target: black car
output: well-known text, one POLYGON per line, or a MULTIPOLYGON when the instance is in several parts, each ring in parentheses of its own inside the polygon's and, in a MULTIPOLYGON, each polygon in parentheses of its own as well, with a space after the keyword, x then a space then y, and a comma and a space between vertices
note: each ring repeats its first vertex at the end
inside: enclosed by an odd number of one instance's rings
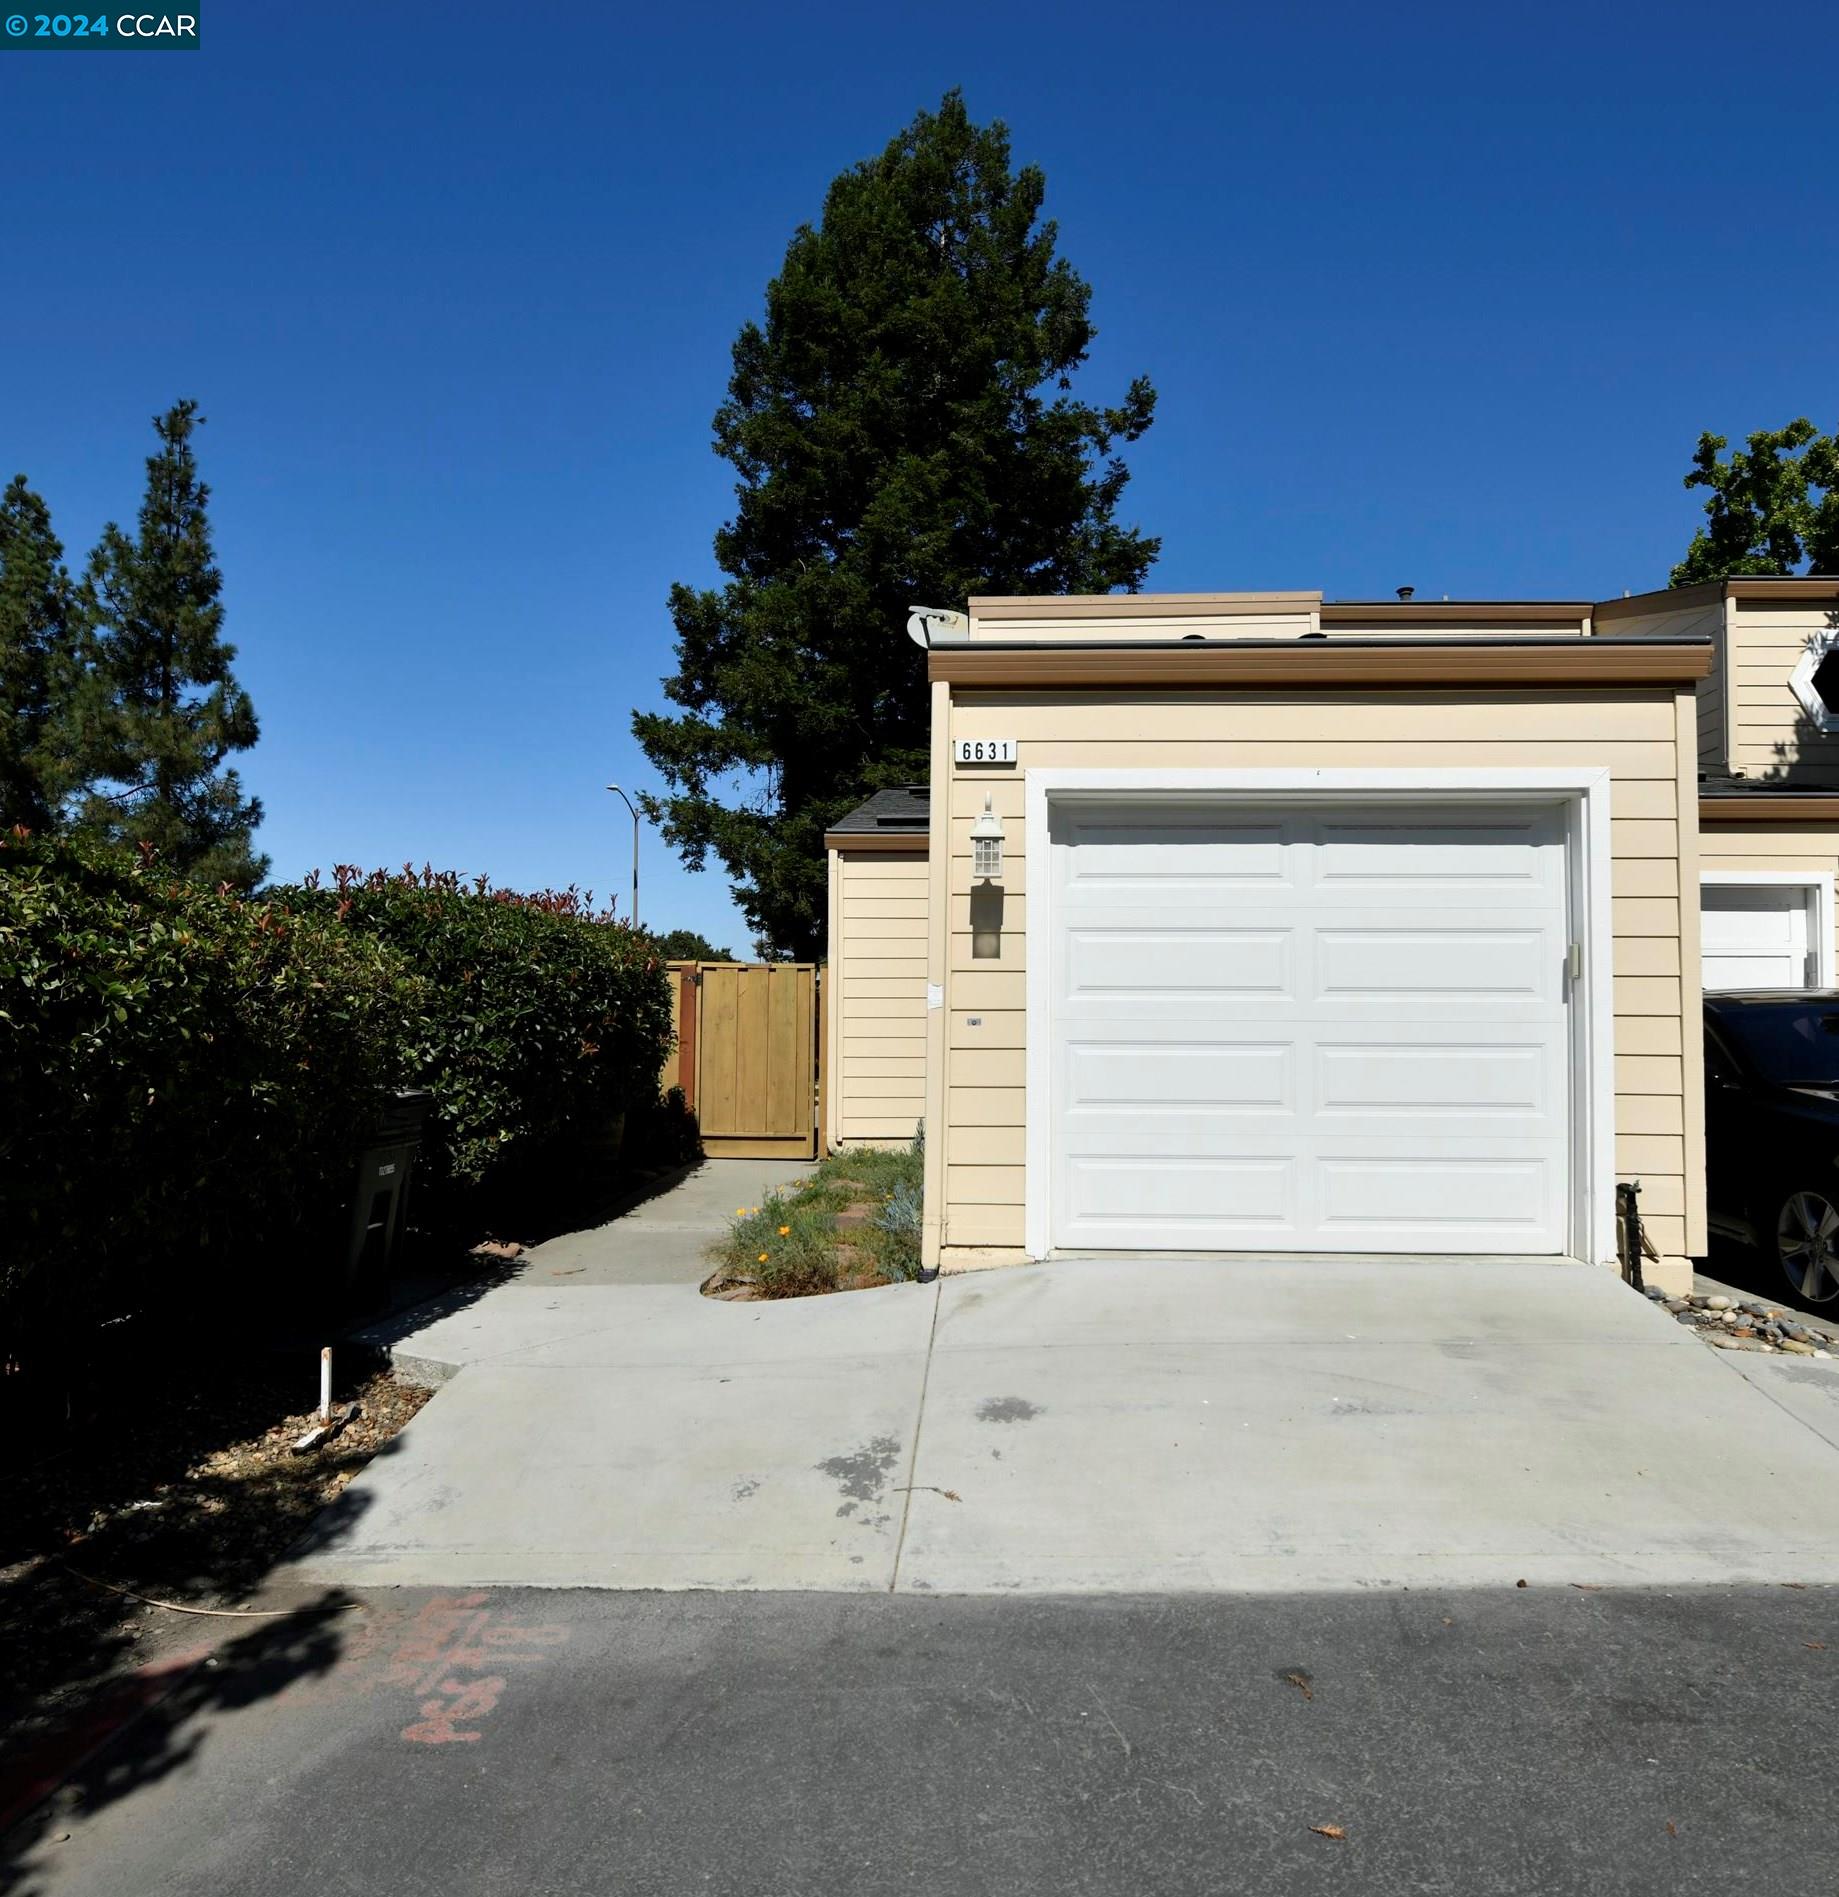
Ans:
POLYGON ((1839 989, 1754 992, 1705 996, 1706 1119, 1709 1212, 1712 1231, 1754 1246, 1776 1260, 1794 1291, 1810 1302, 1823 1304, 1839 1298, 1839 989))

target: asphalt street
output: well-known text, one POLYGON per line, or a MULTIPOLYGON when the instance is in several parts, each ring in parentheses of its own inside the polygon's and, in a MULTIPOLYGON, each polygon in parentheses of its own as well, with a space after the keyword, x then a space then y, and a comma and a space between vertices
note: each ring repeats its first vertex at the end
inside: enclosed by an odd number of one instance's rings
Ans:
POLYGON ((314 1897, 734 1893, 739 1897, 841 1897, 843 1893, 1361 1893, 1813 1893, 1839 1888, 1831 1770, 1839 1707, 1839 1589, 1774 1587, 1660 1592, 1536 1587, 1299 1596, 1023 1597, 381 1590, 314 1601, 355 1607, 240 1625, 219 1654, 4 1841, 0 1889, 49 1897, 314 1897))

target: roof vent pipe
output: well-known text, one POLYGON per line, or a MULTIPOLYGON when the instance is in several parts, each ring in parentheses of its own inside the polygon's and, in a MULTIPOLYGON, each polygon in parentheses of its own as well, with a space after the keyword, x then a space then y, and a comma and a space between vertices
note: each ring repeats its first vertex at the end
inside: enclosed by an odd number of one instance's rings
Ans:
POLYGON ((1410 585, 1403 585, 1396 589, 1398 599, 1402 602, 1409 601, 1414 597, 1415 587, 1410 585))

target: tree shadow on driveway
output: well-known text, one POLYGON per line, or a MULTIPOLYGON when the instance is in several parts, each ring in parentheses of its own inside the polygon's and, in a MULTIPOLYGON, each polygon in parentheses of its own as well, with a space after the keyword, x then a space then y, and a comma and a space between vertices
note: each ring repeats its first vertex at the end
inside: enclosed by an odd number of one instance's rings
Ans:
MULTIPOLYGON (((102 1726, 86 1753, 60 1760, 54 1746, 41 1755, 44 1770, 62 1781, 0 1837, 0 1897, 38 1897, 50 1887, 42 1851, 51 1850, 73 1820, 89 1817, 161 1782, 198 1759, 213 1715, 239 1710, 280 1694, 295 1682, 329 1673, 344 1651, 357 1604, 339 1591, 328 1591, 275 1619, 257 1622, 204 1657, 195 1653, 171 1662, 145 1683, 157 1699, 148 1705, 96 1706, 92 1715, 102 1726), (107 1723, 118 1715, 123 1722, 110 1732, 107 1723)), ((71 1735, 80 1746, 85 1732, 80 1722, 71 1735)))

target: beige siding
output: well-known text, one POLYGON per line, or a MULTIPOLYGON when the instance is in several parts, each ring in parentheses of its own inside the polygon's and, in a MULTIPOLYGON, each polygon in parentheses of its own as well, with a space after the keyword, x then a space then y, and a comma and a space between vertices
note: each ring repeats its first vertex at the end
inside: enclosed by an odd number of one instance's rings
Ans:
POLYGON ((1587 610, 1559 604, 1548 613, 1515 612, 1509 619, 1480 608, 1471 614, 1442 602, 1417 602, 1437 609, 1418 618, 1387 601, 1378 612, 1339 606, 1325 628, 1319 595, 1245 597, 1115 596, 1069 603, 1055 600, 1030 601, 1025 618, 974 599, 969 603, 968 634, 974 640, 1019 640, 1067 643, 1162 641, 1185 638, 1266 640, 1303 637, 1326 631, 1335 638, 1421 639, 1536 636, 1583 637, 1591 630, 1587 610))
MULTIPOLYGON (((1702 832, 1700 867, 1703 872, 1734 871, 1801 871, 1839 876, 1839 829, 1799 824, 1735 824, 1720 822, 1707 825, 1702 832)), ((1835 943, 1835 955, 1839 958, 1839 943, 1835 943)))
POLYGON ((1015 601, 975 599, 968 601, 969 636, 974 639, 1072 642, 1165 641, 1193 634, 1208 638, 1266 639, 1298 636, 1319 629, 1319 592, 1257 595, 1119 595, 1032 599, 1020 611, 1015 601))
POLYGON ((909 1142, 924 1112, 926 948, 928 900, 928 859, 923 853, 850 851, 831 853, 830 1028, 830 1140, 833 1145, 889 1145, 909 1142))
POLYGON ((1606 766, 1611 769, 1618 1168, 1643 1180, 1643 1210, 1656 1245, 1675 1262, 1704 1247, 1702 1138, 1697 1086, 1698 990, 1696 906, 1697 842, 1693 699, 1670 691, 1577 693, 1136 693, 959 691, 951 707, 951 736, 1017 738, 1020 765, 996 772, 935 766, 936 780, 949 788, 949 810, 933 839, 946 852, 945 901, 933 941, 945 973, 940 1181, 945 1255, 1018 1257, 1024 1242, 1025 977, 1026 855, 1023 772, 1030 767, 1247 767, 1606 766), (999 957, 972 960, 968 908, 971 887, 969 826, 989 793, 1006 826, 1003 932, 999 957))
POLYGON ((1615 617, 1602 629, 1612 635, 1685 638, 1710 637, 1716 642, 1716 659, 1712 673, 1698 685, 1696 708, 1696 749, 1699 770, 1720 776, 1727 772, 1726 699, 1727 652, 1723 634, 1726 608, 1721 598, 1667 609, 1661 593, 1653 610, 1615 617))
POLYGON ((1718 662, 1713 671, 1698 687, 1696 727, 1697 751, 1701 770, 1712 775, 1725 775, 1729 768, 1726 747, 1727 700, 1725 682, 1724 649, 1721 644, 1718 662))
MULTIPOLYGON (((1692 638, 1718 635, 1723 623, 1723 605, 1721 599, 1673 608, 1657 605, 1653 610, 1634 613, 1618 613, 1602 626, 1605 636, 1646 636, 1658 638, 1692 638)), ((1665 594, 1650 596, 1663 601, 1665 594)))
POLYGON ((1789 677, 1812 638, 1839 629, 1839 612, 1819 602, 1740 599, 1732 601, 1729 646, 1731 769, 1740 776, 1812 787, 1839 787, 1839 735, 1822 732, 1802 708, 1789 685, 1789 677))

